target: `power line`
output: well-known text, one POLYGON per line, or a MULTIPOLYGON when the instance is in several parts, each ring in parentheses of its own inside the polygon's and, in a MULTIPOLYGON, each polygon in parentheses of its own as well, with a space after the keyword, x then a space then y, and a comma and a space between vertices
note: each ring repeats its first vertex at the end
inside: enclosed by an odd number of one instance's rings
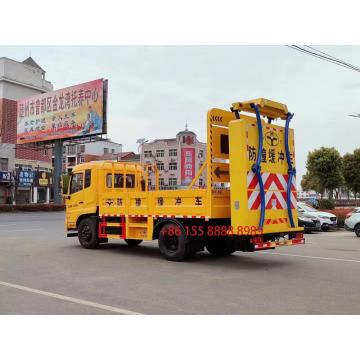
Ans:
POLYGON ((345 65, 356 69, 360 69, 360 68, 342 60, 335 57, 329 54, 314 48, 310 46, 305 45, 305 47, 309 48, 317 52, 318 53, 322 54, 332 59, 345 65))
POLYGON ((358 67, 346 62, 339 59, 314 48, 312 48, 308 46, 307 47, 312 49, 315 51, 311 51, 296 45, 285 45, 288 47, 292 49, 320 59, 334 64, 340 66, 344 67, 348 69, 360 72, 360 67, 358 67))
POLYGON ((307 54, 321 59, 349 69, 360 72, 360 68, 352 65, 348 63, 342 61, 335 58, 331 58, 327 56, 324 56, 318 53, 315 53, 311 51, 305 49, 298 46, 293 45, 291 46, 287 46, 293 49, 307 54))

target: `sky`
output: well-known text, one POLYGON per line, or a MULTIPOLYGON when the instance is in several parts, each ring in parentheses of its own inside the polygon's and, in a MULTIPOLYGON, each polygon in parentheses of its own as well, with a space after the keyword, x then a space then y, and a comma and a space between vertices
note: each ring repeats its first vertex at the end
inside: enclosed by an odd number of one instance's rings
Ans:
MULTIPOLYGON (((306 170, 307 153, 322 146, 335 147, 342 155, 360 146, 360 118, 348 117, 352 113, 360 113, 360 73, 323 61, 282 46, 91 46, 75 46, 0 46, 0 55, 23 62, 29 55, 46 71, 46 77, 57 89, 101 78, 109 79, 108 116, 108 137, 123 144, 123 151, 137 151, 136 139, 143 138, 150 140, 175 137, 176 133, 184 129, 187 121, 189 129, 196 133, 200 141, 206 141, 206 111, 213 107, 228 109, 233 102, 263 97, 286 104, 291 112, 295 113, 292 123, 295 133, 297 178, 298 184, 306 170)), ((355 65, 360 65, 360 46, 316 46, 316 48, 355 65)))

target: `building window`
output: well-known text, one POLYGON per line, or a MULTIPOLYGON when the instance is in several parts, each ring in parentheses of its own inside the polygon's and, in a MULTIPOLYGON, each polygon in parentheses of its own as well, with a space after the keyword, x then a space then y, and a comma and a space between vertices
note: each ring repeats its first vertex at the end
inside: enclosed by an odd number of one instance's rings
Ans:
POLYGON ((6 158, 0 158, 0 170, 5 171, 9 170, 8 169, 8 159, 6 158))
POLYGON ((85 157, 84 156, 80 156, 80 163, 85 163, 85 157))
POLYGON ((169 170, 177 170, 177 163, 169 163, 169 170))
POLYGON ((83 153, 85 152, 85 145, 80 145, 79 150, 82 154, 83 153))
POLYGON ((111 149, 111 153, 114 154, 115 153, 115 149, 111 149))
POLYGON ((169 178, 168 182, 169 184, 169 186, 176 186, 177 184, 177 178, 169 178))
POLYGON ((164 186, 165 185, 164 178, 159 178, 159 186, 164 186))
POLYGON ((172 157, 177 157, 177 149, 169 149, 169 156, 172 157))
POLYGON ((109 152, 109 148, 104 148, 104 154, 108 154, 109 152))
POLYGON ((74 157, 68 157, 68 167, 72 167, 76 165, 76 158, 74 157))
POLYGON ((147 151, 149 150, 145 151, 144 152, 144 157, 147 158, 151 158, 152 156, 152 151, 147 151))
POLYGON ((74 145, 69 145, 67 151, 68 149, 67 153, 72 155, 76 153, 76 146, 74 145))
POLYGON ((151 187, 152 183, 152 182, 151 178, 148 178, 148 187, 151 187))
POLYGON ((158 162, 157 165, 158 170, 164 170, 164 163, 162 162, 158 162))
POLYGON ((203 164, 203 162, 200 162, 199 165, 199 170, 203 164))
POLYGON ((202 158, 203 158, 204 154, 204 151, 203 150, 199 150, 199 157, 202 158))
POLYGON ((203 186, 204 184, 204 182, 202 178, 200 178, 199 181, 199 186, 203 186))
POLYGON ((48 154, 48 153, 47 149, 44 149, 43 154, 45 156, 49 155, 48 154))
POLYGON ((164 157, 164 150, 156 150, 156 157, 164 157))

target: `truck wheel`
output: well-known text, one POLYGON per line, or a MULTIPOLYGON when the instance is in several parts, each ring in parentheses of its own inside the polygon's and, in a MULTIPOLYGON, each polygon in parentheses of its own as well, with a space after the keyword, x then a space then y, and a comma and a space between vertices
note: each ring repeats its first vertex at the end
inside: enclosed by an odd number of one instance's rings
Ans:
POLYGON ((357 224, 354 229, 355 233, 357 237, 360 237, 360 224, 357 224))
POLYGON ((136 246, 139 245, 142 241, 143 240, 127 239, 125 241, 128 245, 134 247, 132 246, 136 246))
POLYGON ((235 252, 236 250, 234 245, 232 239, 226 238, 216 238, 210 237, 212 238, 207 238, 205 241, 205 246, 209 253, 216 256, 228 256, 235 252))
POLYGON ((86 218, 82 220, 81 221, 78 227, 78 236, 81 246, 87 249, 93 249, 97 248, 99 244, 99 240, 97 235, 96 224, 95 220, 90 218, 86 218))
POLYGON ((181 223, 174 221, 163 224, 159 234, 158 243, 159 248, 161 253, 167 260, 172 261, 180 261, 184 260, 189 257, 191 252, 190 247, 189 241, 187 238, 185 230, 181 224, 181 223))

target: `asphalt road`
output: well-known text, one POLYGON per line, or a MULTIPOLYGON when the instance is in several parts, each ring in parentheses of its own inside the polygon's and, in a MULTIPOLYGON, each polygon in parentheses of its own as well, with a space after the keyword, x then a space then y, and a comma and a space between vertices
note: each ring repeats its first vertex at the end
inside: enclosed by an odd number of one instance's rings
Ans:
POLYGON ((86 250, 80 247, 76 238, 66 238, 64 231, 64 213, 19 213, 15 214, 0 214, 0 314, 129 314, 133 313, 154 314, 360 314, 360 240, 353 233, 342 231, 306 235, 307 244, 253 253, 237 253, 227 258, 216 258, 204 251, 190 261, 177 263, 164 260, 158 251, 157 242, 143 243, 138 248, 130 248, 122 241, 105 244, 96 250, 86 250))

